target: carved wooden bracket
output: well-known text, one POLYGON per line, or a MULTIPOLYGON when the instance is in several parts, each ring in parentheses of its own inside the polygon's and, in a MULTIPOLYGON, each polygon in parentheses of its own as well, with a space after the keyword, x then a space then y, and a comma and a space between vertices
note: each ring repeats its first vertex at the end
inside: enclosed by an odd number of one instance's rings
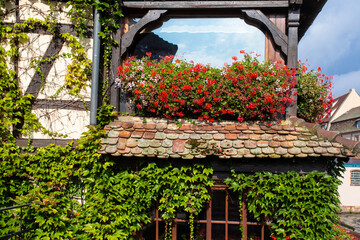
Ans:
POLYGON ((245 15, 245 20, 248 20, 250 24, 254 24, 261 29, 266 29, 271 35, 273 39, 275 44, 280 47, 281 52, 286 56, 287 56, 288 52, 288 38, 271 20, 264 14, 259 10, 242 10, 242 11, 245 15))
POLYGON ((123 56, 123 55, 132 44, 136 35, 141 31, 148 25, 153 22, 157 20, 161 17, 161 15, 167 12, 167 10, 149 10, 147 14, 142 18, 137 23, 133 25, 129 31, 122 36, 121 41, 121 51, 120 55, 123 56))

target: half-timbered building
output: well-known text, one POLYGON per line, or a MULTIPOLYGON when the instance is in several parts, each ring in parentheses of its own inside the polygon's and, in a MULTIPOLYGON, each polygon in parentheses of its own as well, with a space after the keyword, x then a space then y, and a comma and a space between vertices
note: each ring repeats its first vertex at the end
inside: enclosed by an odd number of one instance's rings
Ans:
MULTIPOLYGON (((246 204, 242 209, 242 219, 236 218, 239 207, 223 182, 233 168, 237 172, 251 173, 264 171, 277 172, 297 171, 305 174, 315 170, 326 172, 328 168, 328 162, 338 158, 346 160, 360 150, 360 144, 340 137, 335 133, 324 130, 319 125, 308 123, 296 117, 296 94, 294 103, 289 106, 283 122, 268 126, 260 122, 240 122, 222 121, 211 123, 197 122, 197 126, 184 121, 180 127, 173 120, 147 119, 146 125, 140 117, 120 116, 106 127, 107 136, 102 139, 102 147, 99 152, 116 159, 124 165, 136 167, 140 161, 171 162, 175 165, 186 163, 206 162, 214 167, 213 179, 217 182, 212 190, 212 200, 207 204, 197 220, 205 239, 240 239, 241 235, 239 227, 243 229, 244 239, 269 239, 270 234, 267 221, 255 222, 252 216, 247 215, 246 204), (215 144, 219 151, 202 152, 194 149, 188 144, 188 140, 204 140, 208 145, 215 144)), ((259 28, 265 34, 265 60, 283 60, 290 68, 297 68, 298 60, 298 44, 326 2, 326 0, 246 0, 228 1, 208 0, 200 1, 178 0, 170 1, 122 0, 121 3, 124 16, 117 31, 113 36, 120 44, 112 49, 112 57, 109 88, 109 100, 115 111, 124 113, 131 111, 125 93, 113 84, 118 66, 127 58, 141 49, 135 45, 144 37, 143 33, 160 26, 165 20, 177 18, 241 18, 248 24, 259 28), (140 19, 135 22, 129 26, 129 19, 140 19)), ((102 81, 100 48, 98 35, 99 15, 96 11, 83 41, 87 48, 89 56, 93 54, 93 72, 92 85, 84 91, 85 101, 55 91, 63 83, 66 73, 66 60, 50 58, 67 50, 64 41, 38 28, 29 30, 30 42, 20 48, 19 56, 14 64, 14 68, 19 76, 23 92, 34 95, 33 110, 49 130, 67 134, 64 138, 51 138, 39 133, 32 136, 32 146, 39 147, 53 143, 63 145, 71 140, 78 139, 88 124, 96 124, 96 110, 99 104, 98 93, 98 84, 102 81), (34 57, 51 60, 40 62, 39 72, 26 68, 34 57)), ((48 7, 45 1, 19 0, 9 4, 9 8, 17 9, 4 21, 10 25, 32 17, 45 18, 35 10, 46 11, 48 7)), ((159 239, 164 229, 159 211, 155 209, 152 223, 139 234, 139 239, 159 239)), ((57 6, 60 21, 58 29, 60 34, 65 32, 77 35, 71 22, 66 15, 65 3, 59 1, 57 6)), ((181 239, 181 235, 189 230, 184 225, 188 220, 185 215, 178 214, 173 227, 173 239, 181 239)), ((25 136, 18 136, 19 145, 25 145, 29 142, 25 136)), ((149 35, 151 44, 160 39, 153 35, 149 35)), ((172 52, 175 46, 170 46, 172 52)))

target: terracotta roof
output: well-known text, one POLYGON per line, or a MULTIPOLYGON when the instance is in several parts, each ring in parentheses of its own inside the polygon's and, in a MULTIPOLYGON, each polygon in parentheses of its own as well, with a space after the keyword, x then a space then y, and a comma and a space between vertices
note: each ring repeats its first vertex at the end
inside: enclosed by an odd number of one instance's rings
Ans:
POLYGON ((196 125, 184 121, 180 127, 176 125, 175 121, 162 119, 148 118, 146 124, 143 123, 143 118, 137 117, 121 116, 105 127, 106 137, 102 139, 102 147, 99 152, 103 154, 110 154, 114 156, 124 156, 170 158, 182 158, 186 159, 203 158, 209 155, 216 155, 222 158, 265 158, 322 157, 337 157, 344 158, 355 156, 355 152, 360 152, 360 143, 340 137, 336 132, 332 132, 321 129, 320 125, 308 123, 301 119, 295 117, 279 123, 268 126, 261 122, 249 122, 243 123, 231 121, 225 121, 210 123, 195 121, 196 125))
POLYGON ((344 121, 352 119, 360 119, 360 107, 356 107, 354 108, 353 108, 348 111, 339 117, 334 120, 333 119, 333 123, 344 121))
POLYGON ((337 111, 342 104, 345 100, 349 94, 349 92, 347 93, 342 95, 338 97, 334 100, 334 105, 332 107, 333 111, 331 115, 331 117, 325 118, 324 117, 323 122, 329 122, 331 120, 332 116, 334 116, 337 111))

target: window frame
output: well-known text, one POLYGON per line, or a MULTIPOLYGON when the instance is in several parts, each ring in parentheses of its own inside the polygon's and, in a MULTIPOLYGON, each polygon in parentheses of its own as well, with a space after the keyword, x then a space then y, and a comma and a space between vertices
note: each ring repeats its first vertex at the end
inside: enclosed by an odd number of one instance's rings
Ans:
POLYGON ((359 130, 360 126, 360 120, 358 120, 356 121, 355 122, 356 129, 357 127, 359 130))
POLYGON ((350 173, 350 186, 360 186, 360 169, 353 169, 355 170, 351 170, 350 173), (354 184, 353 181, 353 177, 354 179, 353 174, 354 172, 358 172, 359 176, 357 178, 359 179, 359 183, 358 184, 354 184))
MULTIPOLYGON (((242 202, 242 218, 237 221, 229 221, 229 195, 228 186, 224 184, 215 184, 211 189, 211 191, 223 191, 226 193, 225 198, 225 219, 221 220, 216 220, 212 219, 212 198, 206 205, 206 220, 194 220, 194 223, 206 224, 206 240, 212 240, 212 224, 225 225, 225 233, 224 240, 230 240, 229 235, 229 225, 235 225, 242 226, 242 230, 243 234, 242 239, 247 240, 248 238, 248 226, 260 226, 261 228, 260 232, 261 236, 255 239, 261 240, 265 240, 265 227, 268 227, 270 223, 263 220, 260 222, 248 222, 248 218, 246 206, 246 202, 242 202)), ((155 217, 151 218, 151 222, 155 222, 155 240, 160 240, 160 235, 159 226, 162 221, 158 207, 156 207, 155 212, 155 217)), ((173 223, 172 232, 172 240, 177 240, 177 223, 186 223, 189 221, 187 220, 175 218, 173 223)), ((142 240, 143 234, 141 230, 137 236, 137 240, 142 240)))

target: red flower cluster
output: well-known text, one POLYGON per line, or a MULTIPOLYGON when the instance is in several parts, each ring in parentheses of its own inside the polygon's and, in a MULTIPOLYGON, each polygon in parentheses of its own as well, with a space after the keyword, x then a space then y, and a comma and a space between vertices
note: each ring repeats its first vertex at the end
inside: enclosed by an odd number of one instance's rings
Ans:
POLYGON ((234 63, 227 65, 221 69, 203 65, 190 63, 180 60, 172 61, 174 56, 168 56, 159 61, 150 61, 148 56, 140 60, 131 58, 118 68, 118 85, 132 94, 132 99, 140 113, 150 116, 157 116, 169 118, 181 118, 185 117, 204 120, 211 122, 215 119, 236 119, 240 121, 249 120, 273 120, 285 112, 286 106, 291 104, 290 91, 295 85, 295 71, 279 63, 266 62, 262 63, 250 55, 245 53, 243 60, 233 57, 234 63))

